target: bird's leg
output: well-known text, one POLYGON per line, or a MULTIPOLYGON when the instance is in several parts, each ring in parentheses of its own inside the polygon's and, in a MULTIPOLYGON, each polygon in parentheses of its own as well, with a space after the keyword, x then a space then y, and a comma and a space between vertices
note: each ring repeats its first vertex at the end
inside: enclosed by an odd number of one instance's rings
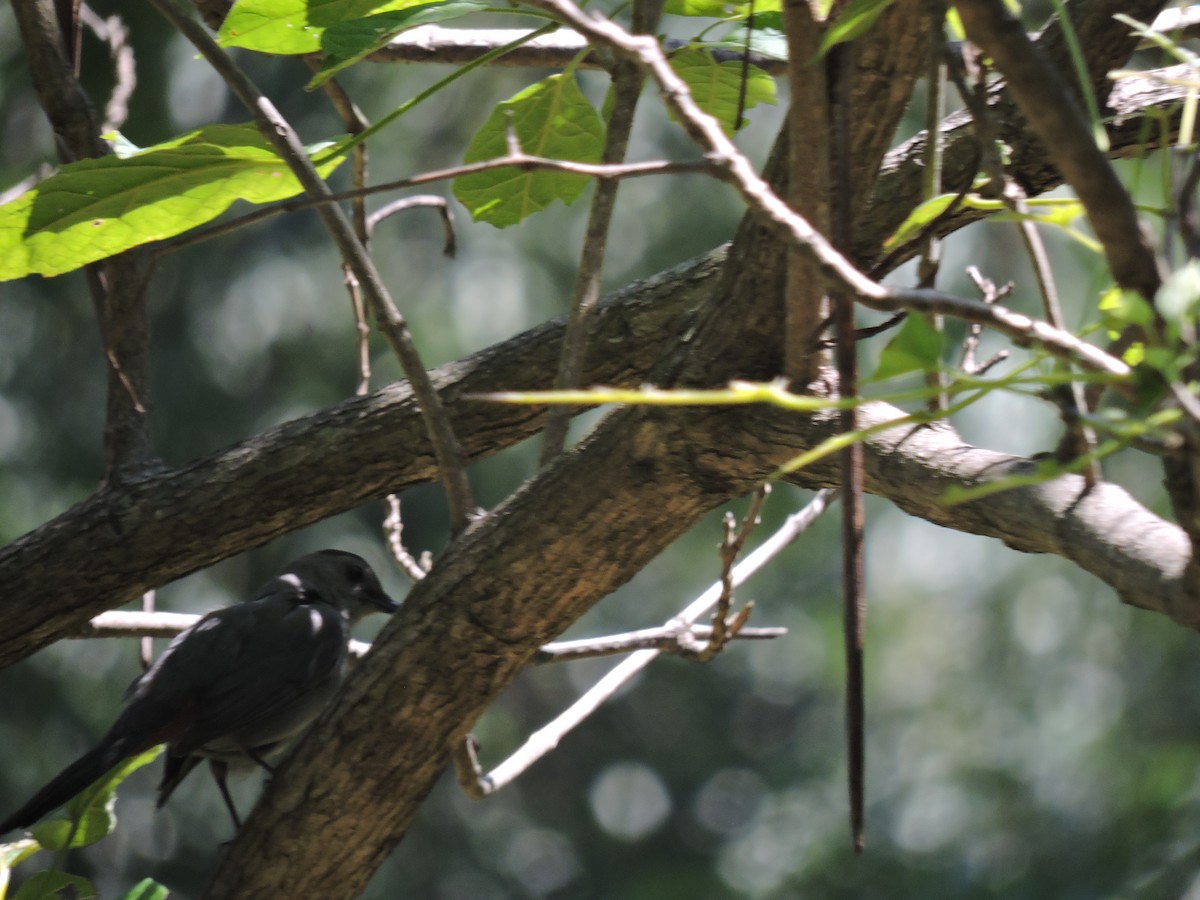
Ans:
POLYGON ((228 767, 225 762, 210 758, 209 763, 211 772, 235 826, 235 833, 240 831, 242 823, 231 797, 227 785, 227 775, 228 767))
POLYGON ((249 748, 243 748, 242 752, 266 771, 269 775, 274 776, 276 771, 274 767, 267 762, 256 750, 249 748))

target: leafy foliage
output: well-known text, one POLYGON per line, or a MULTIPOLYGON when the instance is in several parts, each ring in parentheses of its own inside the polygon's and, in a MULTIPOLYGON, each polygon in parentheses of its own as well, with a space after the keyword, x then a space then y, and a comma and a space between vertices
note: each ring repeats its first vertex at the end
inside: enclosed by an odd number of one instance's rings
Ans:
MULTIPOLYGON (((114 809, 116 790, 129 775, 156 759, 163 751, 160 745, 124 761, 70 800, 63 808, 65 815, 41 822, 30 829, 32 839, 9 844, 0 844, 0 900, 2 900, 11 867, 42 850, 61 855, 67 851, 95 844, 112 833, 116 825, 114 809)), ((15 896, 18 900, 59 899, 65 896, 88 898, 97 896, 95 889, 86 878, 60 871, 56 867, 36 873, 27 879, 15 896)), ((126 896, 127 900, 163 900, 167 891, 150 879, 145 879, 135 890, 126 896)))
POLYGON ((486 0, 436 0, 436 2, 412 3, 401 8, 378 13, 362 18, 336 24, 325 30, 320 43, 325 56, 317 73, 309 83, 309 90, 318 87, 338 72, 386 45, 399 34, 408 29, 419 25, 455 19, 487 8, 486 0))
MULTIPOLYGON (((464 162, 471 163, 503 157, 507 153, 509 134, 513 134, 522 150, 531 155, 587 163, 600 162, 603 146, 604 127, 597 112, 580 90, 571 73, 551 76, 527 88, 498 106, 470 142, 464 155, 464 162)), ((557 200, 571 205, 587 187, 588 177, 569 173, 538 171, 524 172, 514 168, 503 167, 458 178, 454 184, 455 197, 471 212, 473 218, 500 227, 515 224, 557 200)))
POLYGON ((391 0, 387 3, 375 0, 270 0, 238 0, 223 21, 217 40, 224 45, 273 54, 290 55, 319 52, 327 30, 390 13, 428 4, 418 0, 391 0))
MULTIPOLYGON (((708 49, 687 48, 671 55, 672 67, 687 85, 695 101, 701 108, 719 121, 726 133, 731 134, 735 131, 739 100, 743 87, 743 67, 740 62, 728 60, 720 63, 708 49)), ((749 66, 745 75, 745 109, 751 109, 760 103, 773 104, 777 101, 774 80, 764 71, 755 66, 749 66)))
POLYGON ((873 376, 873 380, 883 380, 916 371, 936 371, 941 367, 946 341, 944 331, 936 329, 927 317, 915 314, 909 314, 898 332, 887 344, 881 354, 879 363, 873 376))
MULTIPOLYGON (((238 199, 261 204, 297 195, 301 188, 291 172, 252 125, 211 125, 143 150, 124 149, 124 153, 67 164, 25 194, 0 207, 0 281, 33 274, 57 275, 151 241, 169 238, 216 218, 238 199)), ((326 175, 341 163, 340 155, 321 163, 320 172, 326 175)))

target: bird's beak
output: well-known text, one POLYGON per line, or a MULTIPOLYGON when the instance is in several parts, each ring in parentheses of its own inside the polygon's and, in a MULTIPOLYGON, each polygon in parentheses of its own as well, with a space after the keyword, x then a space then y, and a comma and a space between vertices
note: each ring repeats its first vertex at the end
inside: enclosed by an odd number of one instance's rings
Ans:
POLYGON ((370 595, 369 602, 376 606, 380 611, 390 615, 399 609, 400 604, 382 592, 370 595))

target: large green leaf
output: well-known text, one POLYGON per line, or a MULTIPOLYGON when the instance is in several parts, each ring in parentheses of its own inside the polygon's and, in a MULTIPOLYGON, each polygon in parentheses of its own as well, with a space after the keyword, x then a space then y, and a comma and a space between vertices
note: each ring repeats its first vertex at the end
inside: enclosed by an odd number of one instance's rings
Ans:
POLYGON ((5 898, 10 879, 12 868, 29 857, 42 850, 41 846, 37 841, 30 839, 22 839, 14 842, 0 844, 0 900, 5 898))
POLYGON ((454 19, 487 8, 487 0, 437 0, 433 2, 418 3, 399 10, 395 10, 335 25, 325 30, 320 47, 328 54, 322 65, 307 87, 311 89, 319 86, 339 71, 386 45, 398 34, 407 29, 423 24, 454 19))
MULTIPOLYGON (((563 74, 551 76, 527 88, 498 106, 472 139, 464 155, 465 162, 471 163, 503 157, 507 152, 507 133, 512 128, 524 152, 533 155, 576 162, 595 163, 601 160, 605 128, 598 114, 579 89, 572 75, 563 74)), ((514 224, 558 200, 570 205, 582 193, 589 179, 585 176, 547 171, 524 172, 512 167, 503 167, 459 178, 454 181, 454 194, 477 221, 485 221, 498 227, 514 224)))
POLYGON ((218 35, 219 42, 226 46, 235 46, 272 54, 291 55, 321 51, 324 34, 329 28, 380 14, 428 4, 430 0, 238 0, 224 20, 218 35))
MULTIPOLYGON (((287 166, 252 125, 214 125, 129 155, 116 155, 68 164, 19 198, 0 207, 0 282, 32 274, 57 275, 154 240, 169 238, 216 218, 238 199, 264 204, 300 194, 301 188, 287 166)), ((319 171, 327 175, 342 161, 340 156, 323 162, 319 171)))
MULTIPOLYGON (((696 48, 687 48, 671 55, 671 65, 688 86, 696 102, 703 110, 716 118, 728 135, 734 132, 743 77, 743 66, 740 61, 732 60, 718 62, 710 51, 696 48)), ((746 68, 745 109, 749 109, 761 103, 774 104, 776 100, 775 82, 770 75, 758 67, 752 65, 746 68)))

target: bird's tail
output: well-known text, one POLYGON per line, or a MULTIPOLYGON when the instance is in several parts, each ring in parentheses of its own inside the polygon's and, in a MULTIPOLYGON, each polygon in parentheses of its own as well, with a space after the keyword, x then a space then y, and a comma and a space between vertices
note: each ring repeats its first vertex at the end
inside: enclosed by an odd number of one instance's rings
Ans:
POLYGON ((29 827, 42 817, 60 806, 101 778, 128 755, 117 742, 103 741, 70 765, 35 794, 28 802, 0 823, 0 835, 15 829, 29 827))

